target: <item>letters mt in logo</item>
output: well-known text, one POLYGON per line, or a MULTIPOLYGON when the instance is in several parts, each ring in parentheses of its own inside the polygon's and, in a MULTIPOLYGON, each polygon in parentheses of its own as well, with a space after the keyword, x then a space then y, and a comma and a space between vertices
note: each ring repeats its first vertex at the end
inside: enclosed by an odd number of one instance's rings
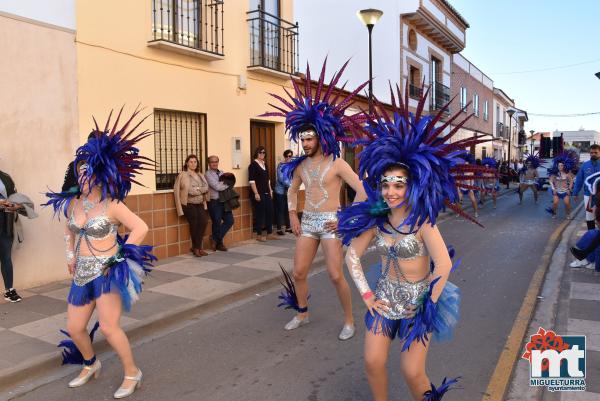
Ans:
POLYGON ((530 364, 530 378, 535 379, 548 378, 581 379, 585 379, 585 360, 586 340, 585 336, 561 336, 552 331, 540 327, 537 333, 531 336, 529 341, 526 345, 526 351, 521 357, 528 360, 530 364))

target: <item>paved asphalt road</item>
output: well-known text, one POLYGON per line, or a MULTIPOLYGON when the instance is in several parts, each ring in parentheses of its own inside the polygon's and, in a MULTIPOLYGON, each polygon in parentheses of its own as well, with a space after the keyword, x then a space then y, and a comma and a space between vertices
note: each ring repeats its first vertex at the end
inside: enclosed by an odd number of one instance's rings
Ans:
MULTIPOLYGON (((364 307, 358 293, 354 291, 355 314, 359 329, 356 337, 346 342, 337 341, 337 335, 341 324, 340 307, 325 272, 310 278, 312 323, 293 332, 286 332, 281 328, 292 315, 276 308, 276 292, 265 293, 208 316, 200 316, 167 333, 135 344, 135 356, 144 373, 144 385, 130 400, 275 401, 338 401, 372 400, 364 374, 362 353, 364 326, 362 322, 364 307)), ((434 383, 439 384, 444 376, 462 376, 460 388, 448 394, 444 400, 479 401, 485 390, 534 272, 539 263, 548 238, 560 220, 552 220, 544 210, 550 198, 543 192, 539 205, 534 205, 529 192, 524 204, 519 207, 517 195, 508 195, 501 199, 496 211, 488 204, 480 213, 485 230, 454 217, 439 224, 447 243, 454 245, 463 264, 450 279, 463 290, 462 316, 454 338, 450 343, 433 344, 428 357, 428 372, 434 383)), ((104 370, 102 376, 82 388, 71 390, 66 387, 69 377, 56 377, 46 384, 16 399, 24 401, 75 400, 110 400, 121 379, 121 369, 115 356, 110 353, 103 358, 104 370)), ((397 344, 392 349, 389 363, 392 400, 409 400, 407 389, 397 369, 400 350, 397 344)), ((364 265, 375 262, 372 254, 364 265)))

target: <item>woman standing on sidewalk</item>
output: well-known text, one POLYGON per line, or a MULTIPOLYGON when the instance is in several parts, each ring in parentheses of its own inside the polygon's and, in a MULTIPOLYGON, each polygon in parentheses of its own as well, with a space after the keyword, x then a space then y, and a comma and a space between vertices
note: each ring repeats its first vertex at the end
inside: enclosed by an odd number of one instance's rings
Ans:
POLYGON ((197 157, 193 154, 187 156, 181 172, 176 179, 174 186, 174 195, 178 216, 185 215, 189 225, 192 244, 192 253, 197 257, 205 256, 209 254, 204 251, 202 246, 204 234, 208 223, 208 201, 210 201, 209 189, 208 184, 204 176, 200 171, 200 166, 197 157))
POLYGON ((264 146, 258 146, 254 152, 254 159, 249 166, 249 182, 251 189, 251 197, 254 213, 254 231, 256 234, 256 239, 261 242, 265 242, 268 239, 277 239, 273 234, 273 218, 274 212, 272 194, 273 193, 266 164, 266 150, 264 146), (262 234, 266 228, 266 237, 262 234))
POLYGON ((46 205, 52 205, 56 214, 64 213, 67 218, 65 234, 67 265, 73 280, 68 296, 67 325, 67 334, 72 340, 65 340, 58 345, 64 348, 63 363, 84 364, 83 368, 79 375, 68 383, 69 387, 79 387, 100 374, 101 364, 97 359, 92 346, 93 335, 98 325, 88 334, 86 328, 93 312, 97 308, 100 328, 109 343, 119 356, 124 370, 124 381, 114 394, 114 398, 124 398, 133 393, 141 384, 142 373, 135 363, 129 342, 119 323, 122 309, 129 310, 141 291, 142 280, 152 261, 156 259, 150 252, 153 247, 140 245, 148 230, 148 226, 123 203, 138 172, 151 164, 150 160, 140 155, 134 145, 151 134, 148 130, 134 136, 133 129, 127 132, 127 127, 140 111, 136 111, 121 129, 117 129, 118 117, 113 128, 109 130, 110 117, 103 132, 96 126, 93 137, 77 150, 74 164, 78 177, 79 187, 66 192, 46 194, 50 199, 46 205), (122 239, 118 234, 118 228, 122 224, 129 233, 122 239))
MULTIPOLYGON (((386 366, 390 345, 396 336, 402 344, 399 366, 414 400, 439 400, 455 380, 443 381, 439 389, 432 385, 426 373, 426 361, 431 335, 439 339, 450 337, 453 327, 458 322, 460 295, 459 289, 447 280, 453 267, 449 252, 435 223, 439 212, 445 205, 456 211, 461 211, 459 205, 454 204, 458 197, 456 181, 470 182, 476 173, 490 173, 483 167, 465 163, 461 156, 467 151, 461 151, 478 140, 472 138, 448 144, 444 141, 454 135, 464 122, 460 123, 440 142, 444 130, 434 125, 441 116, 409 116, 408 105, 401 100, 392 117, 382 108, 377 107, 375 115, 385 116, 369 122, 366 128, 370 138, 360 155, 359 176, 365 177, 364 186, 369 196, 366 202, 357 203, 341 212, 338 230, 343 236, 344 243, 349 245, 345 258, 349 271, 368 309, 365 318, 366 330, 364 351, 366 373, 375 401, 388 401, 388 377, 386 366), (366 279, 360 259, 372 242, 381 256, 381 275, 373 291, 366 279)), ((423 110, 427 96, 425 92, 417 109, 423 110)))

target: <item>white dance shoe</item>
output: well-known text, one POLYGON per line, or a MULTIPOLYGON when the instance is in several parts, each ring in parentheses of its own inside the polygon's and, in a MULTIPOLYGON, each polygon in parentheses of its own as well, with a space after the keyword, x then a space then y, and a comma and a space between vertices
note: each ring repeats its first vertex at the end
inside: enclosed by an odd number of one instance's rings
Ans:
POLYGON ((339 334, 338 339, 343 341, 347 340, 351 338, 355 335, 355 326, 353 325, 344 325, 342 329, 339 334))
POLYGON ((127 397, 134 393, 136 389, 140 388, 141 386, 142 375, 142 371, 138 369, 138 373, 134 376, 124 376, 124 379, 133 381, 135 382, 131 387, 127 388, 120 387, 114 394, 114 399, 119 399, 127 397))
POLYGON ((92 365, 88 366, 84 366, 83 369, 86 373, 82 376, 79 376, 69 382, 68 385, 69 388, 74 388, 79 387, 85 384, 93 377, 97 379, 99 377, 101 369, 101 362, 97 359, 92 365))
POLYGON ((288 322, 284 327, 285 330, 293 330, 299 328, 299 327, 307 324, 310 322, 308 317, 303 318, 305 319, 300 319, 296 316, 294 316, 293 319, 288 322))

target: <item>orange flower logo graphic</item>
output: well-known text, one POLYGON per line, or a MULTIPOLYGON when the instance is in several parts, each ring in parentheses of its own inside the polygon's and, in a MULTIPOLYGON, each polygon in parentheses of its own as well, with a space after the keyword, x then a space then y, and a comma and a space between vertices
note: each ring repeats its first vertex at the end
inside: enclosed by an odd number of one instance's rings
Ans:
MULTIPOLYGON (((565 350, 569 349, 570 345, 564 341, 561 336, 550 330, 546 331, 544 328, 540 327, 537 333, 531 337, 530 341, 526 345, 526 351, 522 356, 523 359, 527 359, 531 364, 531 355, 533 350, 538 350, 542 352, 550 349, 555 350, 560 353, 565 350)), ((549 361, 545 358, 542 362, 542 371, 547 371, 549 367, 549 361)), ((564 358, 561 363, 565 362, 564 358)))

